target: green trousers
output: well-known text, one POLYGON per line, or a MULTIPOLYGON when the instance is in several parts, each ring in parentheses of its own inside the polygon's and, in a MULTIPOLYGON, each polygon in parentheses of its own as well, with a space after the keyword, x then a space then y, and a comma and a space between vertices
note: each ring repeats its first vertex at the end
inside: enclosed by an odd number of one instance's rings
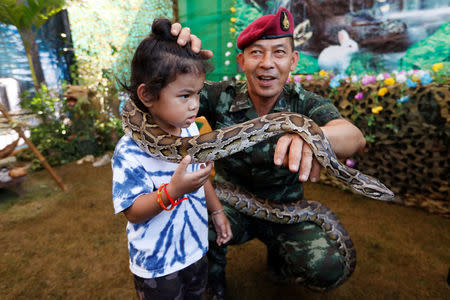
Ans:
MULTIPOLYGON (((344 268, 343 257, 338 253, 336 245, 317 224, 309 222, 287 225, 278 224, 248 216, 224 204, 224 210, 231 224, 233 239, 226 245, 235 245, 244 243, 252 239, 257 238, 267 246, 268 256, 267 266, 270 278, 277 282, 293 281, 307 285, 319 287, 326 287, 331 285, 343 276, 344 268)), ((225 273, 227 246, 218 246, 216 242, 216 233, 211 221, 209 223, 209 250, 208 254, 209 268, 209 280, 225 280, 225 273)))

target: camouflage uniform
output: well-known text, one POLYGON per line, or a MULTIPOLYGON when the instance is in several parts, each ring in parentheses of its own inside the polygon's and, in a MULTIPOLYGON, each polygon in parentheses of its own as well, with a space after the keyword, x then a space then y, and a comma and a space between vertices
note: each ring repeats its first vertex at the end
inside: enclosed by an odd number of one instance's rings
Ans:
MULTIPOLYGON (((319 226, 307 222, 291 225, 281 225, 247 216, 228 206, 223 206, 231 224, 233 237, 229 244, 242 244, 256 237, 268 246, 268 272, 274 280, 283 281, 293 279, 317 286, 326 286, 332 284, 343 274, 343 261, 336 248, 334 242, 329 239, 319 226)), ((278 137, 274 137, 266 142, 261 143, 226 158, 216 161, 215 166, 217 173, 227 181, 240 186, 256 195, 279 203, 294 201, 303 198, 303 186, 298 180, 298 174, 290 172, 287 167, 276 167, 273 162, 274 151, 278 137)), ((206 117, 213 129, 222 128, 258 117, 247 91, 247 84, 243 82, 221 82, 213 83, 207 82, 201 94, 201 106, 199 114, 206 117)), ((282 111, 298 112, 310 117, 321 126, 332 120, 341 117, 334 105, 328 100, 304 90, 298 83, 286 85, 270 113, 282 111)), ((211 280, 224 280, 227 246, 218 247, 215 241, 216 235, 214 229, 210 226, 209 239, 209 275, 211 280)))

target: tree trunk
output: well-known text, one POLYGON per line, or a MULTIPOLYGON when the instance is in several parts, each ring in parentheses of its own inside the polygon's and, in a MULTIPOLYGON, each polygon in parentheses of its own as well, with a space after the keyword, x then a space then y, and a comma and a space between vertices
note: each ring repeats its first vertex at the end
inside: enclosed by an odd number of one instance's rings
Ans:
POLYGON ((46 84, 39 55, 38 48, 36 41, 36 34, 30 29, 25 29, 23 30, 19 30, 24 46, 26 54, 29 64, 34 85, 36 91, 40 89, 41 84, 46 84))

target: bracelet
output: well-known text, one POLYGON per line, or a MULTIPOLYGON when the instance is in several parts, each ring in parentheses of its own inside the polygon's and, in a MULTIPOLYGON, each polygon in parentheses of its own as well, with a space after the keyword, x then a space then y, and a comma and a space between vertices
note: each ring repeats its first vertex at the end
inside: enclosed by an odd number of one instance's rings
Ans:
POLYGON ((167 211, 169 211, 173 209, 174 207, 173 205, 171 208, 167 208, 164 204, 161 197, 161 191, 162 187, 161 185, 158 189, 157 194, 157 201, 162 208, 167 211))
POLYGON ((186 197, 179 199, 175 202, 169 195, 167 191, 166 186, 169 184, 167 183, 161 185, 160 186, 157 191, 157 201, 162 208, 167 211, 169 211, 175 208, 175 206, 179 204, 184 200, 189 199, 186 197), (161 192, 164 188, 164 191, 171 204, 171 207, 169 208, 165 206, 162 200, 161 193, 161 192))
POLYGON ((212 212, 211 215, 211 216, 216 215, 224 211, 223 207, 222 209, 217 210, 212 212))
POLYGON ((172 210, 175 206, 173 204, 171 208, 167 208, 164 204, 161 197, 161 191, 164 186, 165 185, 162 185, 158 188, 157 193, 157 201, 162 208, 167 211, 168 211, 172 210))
POLYGON ((162 186, 164 189, 166 195, 173 206, 176 206, 177 205, 182 201, 187 199, 187 197, 181 198, 182 199, 178 198, 175 203, 169 195, 167 191, 166 186, 169 184, 163 184, 162 186))

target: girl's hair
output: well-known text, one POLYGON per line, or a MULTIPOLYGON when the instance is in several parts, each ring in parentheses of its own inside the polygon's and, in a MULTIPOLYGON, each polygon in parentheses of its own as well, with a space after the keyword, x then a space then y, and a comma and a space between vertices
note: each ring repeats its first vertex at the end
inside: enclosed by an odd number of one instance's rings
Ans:
POLYGON ((128 92, 131 98, 140 109, 147 110, 138 98, 137 91, 140 84, 145 84, 147 92, 154 96, 154 98, 158 98, 162 89, 170 83, 175 80, 177 75, 190 73, 203 74, 210 71, 212 68, 210 64, 198 54, 192 52, 190 42, 183 47, 177 44, 177 37, 170 34, 171 22, 167 19, 155 19, 152 25, 152 30, 151 34, 141 41, 135 52, 131 65, 131 72, 130 85, 121 84, 128 92))

